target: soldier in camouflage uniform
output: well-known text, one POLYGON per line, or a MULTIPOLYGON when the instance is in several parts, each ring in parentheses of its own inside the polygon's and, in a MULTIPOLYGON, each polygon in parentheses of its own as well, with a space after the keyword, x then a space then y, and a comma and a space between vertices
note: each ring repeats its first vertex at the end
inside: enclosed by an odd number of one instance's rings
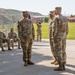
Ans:
POLYGON ((20 49, 20 43, 21 45, 20 38, 18 38, 16 33, 14 32, 13 28, 11 28, 9 33, 8 34, 8 38, 9 38, 12 45, 13 50, 14 48, 14 42, 17 42, 18 40, 18 49, 20 49))
POLYGON ((41 43, 42 35, 41 26, 42 28, 41 23, 42 22, 38 22, 36 23, 37 27, 37 43, 39 39, 40 41, 41 43))
POLYGON ((59 67, 53 70, 58 71, 60 71, 65 70, 66 56, 66 50, 65 52, 66 46, 66 37, 68 33, 68 25, 67 18, 61 15, 61 7, 56 7, 55 9, 55 13, 57 16, 55 19, 55 21, 54 26, 55 24, 54 31, 54 37, 55 49, 56 59, 59 65, 59 67))
POLYGON ((34 29, 32 21, 29 19, 28 20, 28 15, 29 15, 27 11, 24 11, 23 14, 24 19, 23 19, 19 22, 18 23, 18 34, 21 40, 21 46, 23 50, 23 61, 25 62, 24 65, 25 66, 29 65, 33 65, 35 63, 31 62, 31 53, 32 45, 34 38, 34 29))
POLYGON ((55 15, 55 11, 50 11, 50 15, 49 26, 49 37, 51 49, 53 56, 55 60, 52 62, 50 63, 53 64, 58 65, 58 62, 56 61, 55 50, 55 44, 53 40, 54 36, 54 25, 55 15))
POLYGON ((10 40, 8 39, 6 39, 6 35, 2 32, 0 30, 0 45, 2 49, 2 51, 5 51, 3 47, 3 43, 7 42, 8 50, 12 50, 10 48, 10 40))

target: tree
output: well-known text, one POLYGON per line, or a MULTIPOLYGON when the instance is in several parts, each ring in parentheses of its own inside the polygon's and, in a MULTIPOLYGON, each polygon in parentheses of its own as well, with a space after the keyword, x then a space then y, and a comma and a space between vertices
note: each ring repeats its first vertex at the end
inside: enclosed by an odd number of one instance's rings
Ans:
POLYGON ((71 13, 70 17, 74 17, 71 13))
POLYGON ((71 13, 70 17, 75 17, 75 15, 72 15, 71 13))
POLYGON ((44 18, 44 22, 48 23, 49 19, 50 18, 46 17, 44 18))

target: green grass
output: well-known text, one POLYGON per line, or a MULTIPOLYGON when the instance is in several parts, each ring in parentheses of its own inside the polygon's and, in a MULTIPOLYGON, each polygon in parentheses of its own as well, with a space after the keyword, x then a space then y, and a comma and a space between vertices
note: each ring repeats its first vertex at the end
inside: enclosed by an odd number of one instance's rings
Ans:
MULTIPOLYGON (((69 32, 67 38, 68 39, 75 39, 75 23, 68 23, 69 32)), ((46 39, 48 39, 49 38, 49 34, 48 23, 43 23, 42 26, 42 37, 46 39)), ((37 24, 34 24, 35 32, 36 35, 36 27, 37 29, 36 25, 37 24)))
POLYGON ((67 38, 70 39, 74 39, 75 41, 75 23, 68 23, 69 32, 67 38))
MULTIPOLYGON (((72 39, 70 40, 74 39, 75 41, 75 23, 68 23, 69 31, 67 38, 68 39, 72 39)), ((42 38, 48 39, 49 37, 49 28, 48 23, 42 23, 42 38)), ((36 32, 37 27, 35 23, 34 25, 35 31, 35 37, 37 33, 36 32)), ((16 33, 17 31, 17 25, 14 25, 14 29, 16 33)), ((0 26, 0 31, 1 29, 1 24, 0 26)), ((6 26, 5 28, 7 28, 6 26)))
MULTIPOLYGON (((42 38, 46 38, 47 40, 49 32, 47 31, 49 31, 48 26, 48 24, 47 23, 43 23, 42 26, 42 38)), ((37 34, 36 31, 37 27, 35 23, 34 25, 35 31, 35 36, 37 34)))
MULTIPOLYGON (((8 30, 8 25, 4 25, 4 29, 7 30, 8 30)), ((2 25, 0 25, 0 31, 2 31, 2 25)))

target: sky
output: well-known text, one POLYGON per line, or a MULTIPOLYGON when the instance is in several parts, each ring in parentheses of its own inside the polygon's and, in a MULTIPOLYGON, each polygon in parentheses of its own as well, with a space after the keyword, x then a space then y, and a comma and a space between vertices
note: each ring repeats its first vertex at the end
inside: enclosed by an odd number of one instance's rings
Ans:
POLYGON ((56 9, 54 8, 59 6, 62 7, 62 14, 66 15, 75 14, 75 0, 0 0, 0 8, 13 9, 24 11, 25 10, 29 11, 38 12, 44 15, 48 15, 49 13, 49 11, 56 9))

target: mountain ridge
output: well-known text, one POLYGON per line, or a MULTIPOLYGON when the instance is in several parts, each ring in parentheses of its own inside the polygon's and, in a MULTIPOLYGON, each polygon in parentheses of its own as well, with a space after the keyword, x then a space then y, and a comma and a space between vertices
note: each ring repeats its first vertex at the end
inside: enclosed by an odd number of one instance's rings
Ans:
MULTIPOLYGON (((14 23, 22 18, 22 11, 14 9, 10 9, 0 8, 0 14, 2 14, 6 16, 11 19, 12 19, 12 20, 14 23)), ((31 16, 44 16, 40 13, 36 12, 28 11, 31 16)))

